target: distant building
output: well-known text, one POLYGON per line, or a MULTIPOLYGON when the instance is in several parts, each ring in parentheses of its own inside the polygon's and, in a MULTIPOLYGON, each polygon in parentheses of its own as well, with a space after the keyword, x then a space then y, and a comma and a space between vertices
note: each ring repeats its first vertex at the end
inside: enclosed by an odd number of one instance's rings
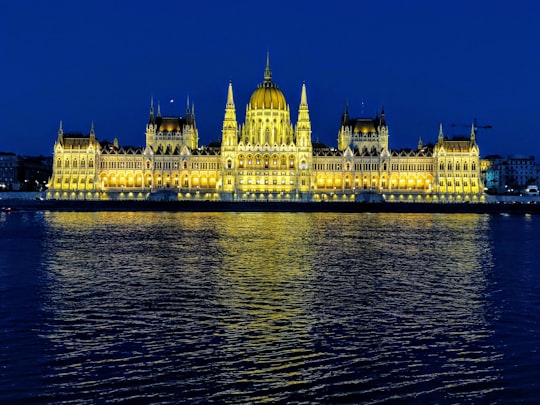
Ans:
POLYGON ((41 191, 45 190, 47 182, 52 173, 52 157, 38 156, 21 156, 8 152, 0 152, 0 191, 41 191))
POLYGON ((93 123, 89 135, 64 134, 61 122, 54 148, 53 170, 48 197, 59 199, 139 199, 261 201, 364 201, 377 197, 389 201, 462 202, 479 202, 484 200, 480 171, 479 149, 473 126, 469 137, 450 139, 445 137, 441 125, 436 143, 424 145, 420 139, 417 149, 389 150, 389 132, 384 109, 374 117, 350 118, 347 105, 338 132, 337 148, 313 143, 306 86, 302 84, 296 125, 292 123, 290 108, 283 93, 273 81, 268 58, 263 82, 258 85, 247 104, 244 124, 238 124, 232 84, 228 85, 221 141, 205 148, 200 146, 193 106, 187 105, 185 117, 162 117, 159 104, 155 113, 152 100, 146 128, 146 147, 120 146, 116 138, 112 144, 97 141, 93 123))
POLYGON ((16 191, 20 189, 19 168, 19 157, 15 153, 5 152, 0 152, 0 191, 16 191))
POLYGON ((530 185, 534 185, 538 184, 539 177, 538 164, 536 164, 534 156, 513 155, 505 158, 499 155, 491 155, 481 159, 482 171, 482 176, 485 177, 485 187, 488 192, 501 194, 506 193, 517 193, 524 190, 530 185))

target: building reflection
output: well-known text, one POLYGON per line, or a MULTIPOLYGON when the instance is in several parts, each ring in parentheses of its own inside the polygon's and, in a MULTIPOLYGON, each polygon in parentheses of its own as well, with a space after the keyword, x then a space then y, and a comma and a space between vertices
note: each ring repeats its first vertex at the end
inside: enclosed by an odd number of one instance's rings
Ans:
MULTIPOLYGON (((160 342, 169 363, 191 365, 192 378, 201 378, 209 389, 208 396, 219 402, 245 395, 260 402, 292 387, 306 394, 328 383, 352 384, 358 393, 368 393, 377 385, 396 391, 414 391, 415 384, 456 384, 456 400, 465 399, 464 376, 492 388, 501 385, 496 363, 501 357, 492 343, 493 323, 498 314, 489 298, 493 265, 489 215, 282 213, 101 213, 45 213, 47 262, 51 273, 49 298, 57 308, 73 302, 87 312, 106 310, 111 312, 99 316, 117 316, 138 334, 144 329, 160 342)), ((102 346, 113 352, 112 340, 105 340, 102 346)), ((66 333, 58 335, 64 345, 70 340, 66 333)), ((59 318, 70 312, 55 311, 59 318)))

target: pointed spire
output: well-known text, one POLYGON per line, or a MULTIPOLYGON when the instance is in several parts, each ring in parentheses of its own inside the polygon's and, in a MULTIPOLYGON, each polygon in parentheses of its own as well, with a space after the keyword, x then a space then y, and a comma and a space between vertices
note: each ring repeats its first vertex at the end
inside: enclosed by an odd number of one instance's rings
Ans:
POLYGON ((271 70, 270 67, 270 61, 269 52, 267 52, 267 58, 266 67, 264 75, 264 78, 265 82, 271 82, 272 76, 271 70))
POLYGON ((308 104, 307 102, 307 98, 305 81, 304 80, 302 87, 301 97, 300 106, 306 106, 306 108, 308 104))
POLYGON ((440 124, 439 136, 438 137, 439 141, 443 141, 444 140, 443 127, 442 121, 440 124))
POLYGON ((384 105, 382 105, 381 114, 380 123, 382 126, 386 126, 385 113, 384 109, 384 105))
POLYGON ((95 134, 94 123, 92 120, 90 134, 90 138, 91 140, 95 140, 95 134))
POLYGON ((234 103, 233 94, 232 81, 230 81, 229 84, 228 88, 227 101, 226 106, 229 107, 233 107, 234 109, 234 103))
POLYGON ((349 106, 348 99, 347 97, 346 102, 345 110, 342 116, 342 125, 346 125, 349 120, 349 106))
POLYGON ((476 128, 474 120, 471 127, 471 132, 470 137, 471 141, 475 141, 476 128))
POLYGON ((227 144, 231 145, 234 140, 233 138, 236 136, 236 132, 238 125, 236 119, 236 114, 234 102, 233 95, 232 81, 229 81, 226 104, 225 109, 225 113, 223 125, 223 135, 224 137, 223 141, 227 144))
POLYGON ((306 85, 303 81, 302 87, 300 104, 299 108, 297 125, 296 130, 296 142, 297 146, 306 147, 311 146, 311 124, 309 115, 309 111, 307 98, 306 85))
POLYGON ((161 117, 160 102, 158 101, 157 113, 157 117, 161 117))
POLYGON ((149 117, 149 123, 154 123, 154 104, 153 95, 151 98, 150 112, 149 117))
POLYGON ((420 135, 418 143, 418 150, 420 150, 424 147, 423 146, 422 140, 420 135))
POLYGON ((60 122, 59 126, 57 142, 62 143, 63 143, 63 131, 62 120, 60 120, 60 122))

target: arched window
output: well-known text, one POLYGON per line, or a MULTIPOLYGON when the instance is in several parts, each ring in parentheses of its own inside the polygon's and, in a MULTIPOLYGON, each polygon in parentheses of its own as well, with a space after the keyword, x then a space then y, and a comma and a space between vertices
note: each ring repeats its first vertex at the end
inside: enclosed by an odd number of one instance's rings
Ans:
POLYGON ((60 158, 58 158, 57 161, 57 167, 60 168, 62 167, 62 163, 60 158))

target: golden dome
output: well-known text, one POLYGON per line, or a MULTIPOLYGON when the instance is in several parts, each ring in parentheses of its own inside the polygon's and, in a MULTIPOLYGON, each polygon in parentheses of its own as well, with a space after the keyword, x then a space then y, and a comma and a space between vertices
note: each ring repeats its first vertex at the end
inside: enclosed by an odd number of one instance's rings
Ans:
POLYGON ((272 82, 268 83, 265 82, 259 86, 253 93, 250 99, 249 105, 251 109, 270 109, 270 108, 282 110, 286 110, 286 103, 285 98, 283 94, 279 88, 272 82))
POLYGON ((264 76, 264 82, 258 85, 256 90, 253 93, 250 99, 249 105, 251 109, 271 109, 287 110, 285 98, 282 92, 272 80, 271 71, 269 65, 269 59, 267 56, 267 64, 264 76))

